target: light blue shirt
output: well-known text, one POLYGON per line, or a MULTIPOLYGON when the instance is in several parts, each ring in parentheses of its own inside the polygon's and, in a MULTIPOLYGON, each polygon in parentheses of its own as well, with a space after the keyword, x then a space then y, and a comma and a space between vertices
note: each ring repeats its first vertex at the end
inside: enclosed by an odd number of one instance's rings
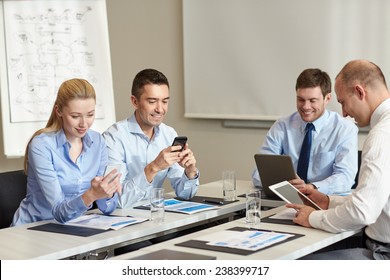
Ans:
MULTIPOLYGON (((357 154, 358 146, 358 129, 352 121, 342 117, 338 113, 325 110, 324 114, 314 122, 313 139, 310 156, 308 172, 308 181, 313 184, 322 192, 326 194, 337 194, 350 191, 356 175, 358 166, 357 154)), ((270 129, 267 134, 264 142, 258 153, 288 155, 291 157, 295 170, 297 170, 298 159, 305 134, 306 123, 301 118, 297 111, 290 116, 277 120, 270 129)), ((261 186, 258 170, 256 168, 252 174, 252 179, 255 186, 261 186)))
MULTIPOLYGON (((33 138, 29 146, 28 156, 29 160, 28 165, 27 192, 26 198, 22 201, 14 216, 12 226, 43 220, 55 219, 59 222, 63 223, 81 215, 93 205, 85 206, 81 196, 91 185, 91 180, 96 176, 102 176, 107 162, 107 150, 105 142, 101 135, 97 132, 89 130, 83 139, 83 149, 76 163, 71 160, 69 154, 70 144, 67 140, 63 130, 57 132, 43 133, 33 138)), ((104 214, 109 214, 116 209, 117 199, 117 193, 112 199, 103 199, 96 201, 99 208, 104 214)))
POLYGON ((173 140, 177 135, 176 131, 172 128, 162 123, 154 128, 154 135, 151 140, 143 132, 133 114, 130 118, 118 122, 106 130, 103 134, 108 147, 109 160, 109 164, 121 164, 121 172, 122 194, 119 199, 119 207, 123 208, 130 207, 136 202, 150 197, 150 192, 152 188, 162 187, 165 179, 168 178, 177 196, 183 199, 190 199, 196 194, 199 183, 198 174, 194 179, 189 179, 180 165, 176 163, 167 169, 161 171, 156 175, 151 183, 149 183, 144 172, 144 168, 157 157, 162 150, 172 145, 173 140))

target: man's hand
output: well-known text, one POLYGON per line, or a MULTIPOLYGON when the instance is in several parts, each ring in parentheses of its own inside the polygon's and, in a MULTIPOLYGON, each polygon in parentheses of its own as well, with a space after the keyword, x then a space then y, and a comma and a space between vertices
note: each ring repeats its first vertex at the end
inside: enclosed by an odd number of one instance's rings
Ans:
POLYGON ((290 180, 289 183, 291 184, 301 191, 309 189, 316 189, 314 185, 312 184, 306 184, 303 180, 298 177, 297 178, 290 180))
POLYGON ((185 168, 185 172, 187 177, 191 179, 195 177, 197 175, 196 160, 194 155, 192 151, 188 148, 188 144, 186 144, 183 151, 179 153, 179 157, 181 158, 178 164, 184 168, 185 168))
POLYGON ((182 146, 170 146, 162 150, 159 154, 154 161, 147 165, 144 170, 146 177, 149 182, 152 182, 154 178, 159 171, 167 169, 175 163, 177 163, 185 169, 186 176, 191 179, 195 177, 197 173, 196 160, 192 152, 188 147, 188 144, 185 144, 183 151, 180 151, 182 146))
POLYGON ((325 210, 329 208, 329 198, 326 194, 322 193, 315 189, 305 189, 303 190, 299 190, 303 193, 318 205, 321 209, 325 210))
POLYGON ((305 205, 299 204, 287 204, 286 207, 290 208, 294 208, 297 212, 295 217, 293 220, 293 222, 303 226, 306 227, 312 227, 309 222, 309 216, 315 209, 311 207, 305 205))
POLYGON ((182 148, 179 146, 171 146, 162 150, 155 159, 155 160, 148 164, 144 169, 145 175, 148 181, 148 182, 152 182, 154 178, 159 171, 164 170, 168 168, 180 160, 180 152, 177 152, 182 148))

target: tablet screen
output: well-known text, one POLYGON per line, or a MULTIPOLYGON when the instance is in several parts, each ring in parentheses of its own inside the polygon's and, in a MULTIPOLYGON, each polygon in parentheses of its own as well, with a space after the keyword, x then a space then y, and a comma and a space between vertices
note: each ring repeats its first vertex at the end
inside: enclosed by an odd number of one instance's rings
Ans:
POLYGON ((318 210, 322 209, 315 203, 305 195, 298 190, 292 185, 286 181, 270 186, 270 189, 281 198, 288 203, 299 204, 304 204, 312 207, 318 210))

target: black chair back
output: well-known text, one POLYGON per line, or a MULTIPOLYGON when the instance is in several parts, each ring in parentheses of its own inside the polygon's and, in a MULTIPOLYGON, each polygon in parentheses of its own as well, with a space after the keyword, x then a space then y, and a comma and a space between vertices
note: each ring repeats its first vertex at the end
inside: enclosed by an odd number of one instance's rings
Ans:
POLYGON ((12 222, 13 217, 15 212, 19 206, 21 201, 25 198, 27 190, 27 177, 22 170, 8 172, 0 173, 0 228, 4 228, 9 227, 12 222))

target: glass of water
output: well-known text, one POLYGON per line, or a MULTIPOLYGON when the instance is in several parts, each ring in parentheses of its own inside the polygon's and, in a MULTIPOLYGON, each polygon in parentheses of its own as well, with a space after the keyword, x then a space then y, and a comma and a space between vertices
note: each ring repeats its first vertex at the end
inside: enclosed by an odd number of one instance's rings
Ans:
POLYGON ((260 224, 261 214, 261 192, 258 190, 251 190, 246 193, 246 223, 251 226, 257 225, 260 224))
POLYGON ((223 196, 225 201, 235 201, 236 199, 236 181, 235 172, 233 171, 223 171, 222 175, 223 185, 223 196))
POLYGON ((164 189, 162 188, 154 188, 151 190, 150 201, 150 211, 151 215, 150 220, 153 222, 158 223, 162 223, 164 220, 165 211, 164 194, 164 189))

